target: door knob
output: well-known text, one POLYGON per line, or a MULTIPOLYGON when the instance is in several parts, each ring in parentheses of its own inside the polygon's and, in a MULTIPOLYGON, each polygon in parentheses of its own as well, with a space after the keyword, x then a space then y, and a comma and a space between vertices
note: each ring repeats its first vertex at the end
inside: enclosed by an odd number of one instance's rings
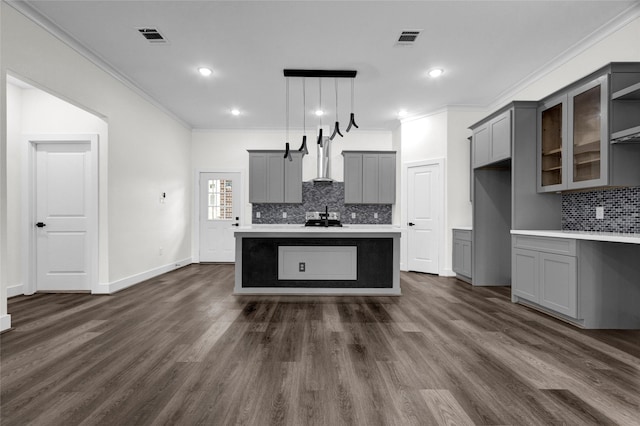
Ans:
POLYGON ((42 222, 39 222, 34 225, 37 227, 42 228, 46 226, 47 225, 42 222))
POLYGON ((239 226, 239 224, 238 223, 234 223, 234 224, 231 225, 233 226, 239 226))
POLYGON ((415 224, 411 222, 410 223, 409 221, 408 226, 415 226, 415 224))

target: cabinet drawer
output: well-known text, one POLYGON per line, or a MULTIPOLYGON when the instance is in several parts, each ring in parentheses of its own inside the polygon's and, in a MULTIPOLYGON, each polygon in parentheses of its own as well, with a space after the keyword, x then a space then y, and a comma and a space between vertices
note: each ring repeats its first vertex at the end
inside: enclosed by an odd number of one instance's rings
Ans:
POLYGON ((560 254, 572 256, 576 256, 576 240, 572 239, 531 236, 519 235, 513 235, 513 246, 516 248, 539 251, 556 254, 560 254))
POLYGON ((457 239, 465 241, 472 241, 472 232, 471 230, 467 230, 453 229, 453 239, 457 239))

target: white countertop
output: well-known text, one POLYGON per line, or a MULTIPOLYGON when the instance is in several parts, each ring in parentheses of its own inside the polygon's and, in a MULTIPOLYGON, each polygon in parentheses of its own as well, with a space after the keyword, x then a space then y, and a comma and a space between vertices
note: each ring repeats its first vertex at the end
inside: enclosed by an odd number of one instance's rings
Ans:
POLYGON ((455 230, 459 230, 472 231, 472 227, 470 226, 455 226, 451 228, 455 230))
POLYGON ((361 234, 384 233, 401 233, 400 227, 392 225, 354 225, 346 224, 341 227, 306 227, 300 224, 293 224, 291 225, 257 225, 243 226, 236 229, 234 234, 243 233, 294 233, 317 234, 326 234, 330 233, 341 234, 361 234))
POLYGON ((610 242, 615 242, 636 244, 640 244, 640 234, 608 232, 584 231, 573 231, 551 230, 511 230, 511 235, 525 235, 545 237, 565 238, 579 240, 584 240, 610 242))

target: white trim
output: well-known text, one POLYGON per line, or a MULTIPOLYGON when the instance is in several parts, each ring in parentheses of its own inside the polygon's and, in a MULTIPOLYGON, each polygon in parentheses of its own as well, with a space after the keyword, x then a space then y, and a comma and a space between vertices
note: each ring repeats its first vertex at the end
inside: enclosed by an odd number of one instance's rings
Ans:
POLYGON ((19 284, 7 287, 7 298, 16 297, 14 296, 24 295, 24 285, 22 284, 19 284))
POLYGON ((192 263, 191 257, 182 260, 174 262, 137 274, 117 280, 108 284, 100 284, 96 290, 92 291, 92 294, 112 294, 145 281, 163 274, 188 265, 192 263))
POLYGON ((7 314, 0 316, 0 332, 8 330, 11 328, 11 315, 7 314))
POLYGON ((35 253, 36 241, 35 228, 31 225, 36 222, 35 213, 36 202, 35 189, 35 183, 36 145, 41 144, 74 143, 89 143, 90 147, 89 153, 91 165, 90 186, 91 186, 88 217, 88 224, 89 242, 91 253, 90 257, 89 274, 90 289, 93 291, 99 287, 98 281, 99 273, 99 157, 99 134, 27 134, 22 137, 23 167, 22 204, 23 212, 22 226, 23 230, 23 259, 22 263, 23 275, 23 294, 32 294, 36 292, 36 257, 35 253))
POLYGON ((188 130, 193 127, 168 109, 153 97, 147 93, 125 75, 119 71, 106 60, 79 41, 38 11, 25 1, 5 0, 7 4, 29 19, 85 58, 107 74, 125 86, 157 108, 175 120, 188 130))
MULTIPOLYGON (((403 206, 401 216, 402 223, 406 224, 408 220, 408 169, 412 167, 428 166, 433 165, 438 165, 440 173, 440 188, 442 199, 442 204, 439 212, 439 225, 437 230, 438 246, 438 275, 443 276, 447 273, 443 266, 446 253, 445 248, 445 232, 447 219, 446 214, 447 214, 446 171, 446 158, 434 158, 434 159, 406 162, 403 163, 402 172, 402 180, 404 184, 401 189, 403 194, 403 206)), ((406 263, 404 266, 408 269, 409 249, 409 245, 408 238, 404 238, 403 246, 406 254, 404 257, 406 263)))
POLYGON ((293 287, 289 288, 253 287, 252 288, 245 287, 234 289, 234 295, 271 295, 275 294, 286 295, 305 295, 342 296, 348 295, 375 296, 401 296, 400 288, 382 288, 378 289, 368 288, 307 288, 293 287))
POLYGON ((488 110, 495 110, 512 101, 515 95, 548 75, 598 43, 624 27, 639 17, 640 17, 640 3, 635 3, 627 9, 601 26, 596 30, 551 60, 532 72, 527 76, 507 89, 500 93, 494 101, 488 105, 488 110))
POLYGON ((456 275, 456 273, 451 269, 444 268, 439 275, 445 277, 455 277, 456 275))
POLYGON ((244 186, 246 170, 244 169, 232 169, 219 168, 215 169, 196 169, 194 173, 193 196, 192 237, 192 257, 193 263, 200 263, 199 253, 200 249, 200 191, 199 193, 200 175, 203 173, 239 173, 240 177, 240 205, 239 222, 240 226, 244 226, 245 212, 245 190, 244 186))

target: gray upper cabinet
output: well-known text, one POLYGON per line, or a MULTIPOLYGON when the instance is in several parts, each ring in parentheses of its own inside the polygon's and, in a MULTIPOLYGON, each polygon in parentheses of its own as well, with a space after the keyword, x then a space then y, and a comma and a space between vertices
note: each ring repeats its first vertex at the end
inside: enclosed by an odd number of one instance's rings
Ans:
POLYGON ((636 64, 613 63, 540 101, 538 111, 537 162, 538 166, 537 187, 539 192, 552 192, 611 186, 640 186, 640 172, 637 165, 640 160, 640 149, 637 144, 610 142, 621 134, 618 129, 634 125, 630 118, 640 125, 640 102, 618 101, 621 87, 640 83, 640 66, 636 64))
POLYGON ((489 122, 490 129, 491 153, 491 161, 496 162, 511 158, 511 112, 510 110, 503 113, 489 122))
POLYGON ((511 158, 511 110, 509 109, 491 118, 487 121, 478 123, 471 127, 473 134, 473 167, 477 168, 493 164, 511 158))
POLYGON ((382 151, 343 151, 344 162, 345 204, 395 204, 396 168, 396 152, 382 151))
POLYGON ((250 150, 249 155, 249 202, 254 203, 302 203, 302 155, 297 152, 292 152, 293 161, 284 159, 284 151, 258 151, 250 150))
POLYGON ((363 196, 362 165, 363 159, 361 153, 347 153, 343 152, 344 160, 344 171, 345 193, 345 203, 351 203, 353 204, 362 203, 363 196))

